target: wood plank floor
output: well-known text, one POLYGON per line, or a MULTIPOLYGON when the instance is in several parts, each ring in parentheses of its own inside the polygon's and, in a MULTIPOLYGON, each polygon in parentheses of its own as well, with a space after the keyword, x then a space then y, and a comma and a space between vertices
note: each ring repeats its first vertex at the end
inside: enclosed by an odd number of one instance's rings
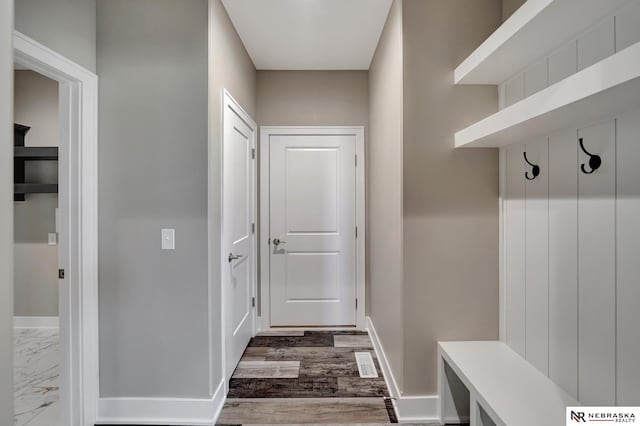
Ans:
POLYGON ((397 422, 385 383, 369 337, 366 332, 348 331, 329 332, 325 331, 286 332, 281 331, 262 334, 252 339, 230 381, 230 387, 227 401, 218 420, 218 424, 237 425, 260 424, 388 424, 397 422), (355 355, 355 352, 370 352, 379 376, 378 378, 363 378, 359 376, 355 355))
POLYGON ((219 421, 227 423, 264 423, 268 424, 289 423, 293 422, 302 424, 317 423, 388 423, 389 419, 384 401, 380 398, 247 398, 228 400, 219 421))

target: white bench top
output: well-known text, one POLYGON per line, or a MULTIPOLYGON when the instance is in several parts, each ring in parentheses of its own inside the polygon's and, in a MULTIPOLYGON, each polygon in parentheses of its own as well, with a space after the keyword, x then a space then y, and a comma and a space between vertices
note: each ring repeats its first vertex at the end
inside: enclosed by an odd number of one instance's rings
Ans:
POLYGON ((440 354, 469 390, 474 393, 481 404, 498 424, 502 423, 508 426, 539 426, 543 424, 547 426, 564 426, 566 407, 582 405, 505 344, 498 341, 467 341, 465 342, 439 342, 440 354))

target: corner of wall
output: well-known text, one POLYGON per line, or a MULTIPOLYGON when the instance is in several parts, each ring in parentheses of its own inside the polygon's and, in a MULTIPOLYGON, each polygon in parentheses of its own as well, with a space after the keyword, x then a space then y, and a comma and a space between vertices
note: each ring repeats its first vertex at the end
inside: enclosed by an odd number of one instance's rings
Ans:
POLYGON ((211 379, 214 384, 225 376, 222 370, 223 346, 219 344, 224 337, 221 327, 222 319, 218 314, 222 312, 219 306, 221 302, 220 239, 221 203, 221 161, 222 113, 223 90, 227 90, 242 106, 250 115, 254 117, 256 106, 256 83, 257 75, 255 67, 231 21, 221 0, 208 0, 208 173, 208 200, 207 205, 209 264, 208 276, 210 328, 211 371, 211 379))
POLYGON ((369 314, 376 325, 379 338, 385 348, 390 367, 394 372, 398 390, 404 387, 403 360, 403 336, 402 317, 403 303, 402 250, 403 242, 402 183, 403 85, 402 28, 402 0, 394 0, 391 7, 370 67, 369 76, 369 136, 368 140, 369 156, 369 175, 368 200, 369 212, 367 245, 370 259, 368 268, 369 286, 369 314))
POLYGON ((502 0, 502 20, 505 21, 521 6, 527 1, 525 0, 502 0))
POLYGON ((12 326, 13 318, 13 187, 13 155, 12 151, 13 131, 13 40, 13 1, 2 1, 0 5, 0 92, 6 94, 0 98, 0 155, 0 268, 3 272, 3 278, 0 282, 0 367, 0 424, 13 424, 13 330, 12 326))

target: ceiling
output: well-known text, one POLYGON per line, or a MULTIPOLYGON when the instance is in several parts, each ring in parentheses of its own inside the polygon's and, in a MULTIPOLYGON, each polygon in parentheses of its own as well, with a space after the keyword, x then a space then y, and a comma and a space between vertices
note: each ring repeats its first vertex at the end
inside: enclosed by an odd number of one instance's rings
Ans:
POLYGON ((233 23, 257 69, 262 70, 365 70, 369 67, 390 8, 392 0, 223 0, 224 5, 233 23))

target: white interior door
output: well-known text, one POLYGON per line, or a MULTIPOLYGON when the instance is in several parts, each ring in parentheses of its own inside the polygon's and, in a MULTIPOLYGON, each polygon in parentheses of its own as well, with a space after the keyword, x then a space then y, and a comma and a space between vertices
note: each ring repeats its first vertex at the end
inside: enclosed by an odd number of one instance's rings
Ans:
POLYGON ((225 313, 224 323, 225 337, 225 367, 227 380, 230 378, 254 332, 254 310, 252 300, 254 296, 255 268, 256 263, 254 226, 255 216, 255 159, 256 127, 254 122, 229 95, 225 93, 224 105, 223 164, 222 271, 222 279, 225 313))
POLYGON ((356 137, 352 135, 329 134, 325 135, 285 134, 270 136, 269 151, 269 214, 270 244, 271 326, 323 326, 356 325, 356 137))

